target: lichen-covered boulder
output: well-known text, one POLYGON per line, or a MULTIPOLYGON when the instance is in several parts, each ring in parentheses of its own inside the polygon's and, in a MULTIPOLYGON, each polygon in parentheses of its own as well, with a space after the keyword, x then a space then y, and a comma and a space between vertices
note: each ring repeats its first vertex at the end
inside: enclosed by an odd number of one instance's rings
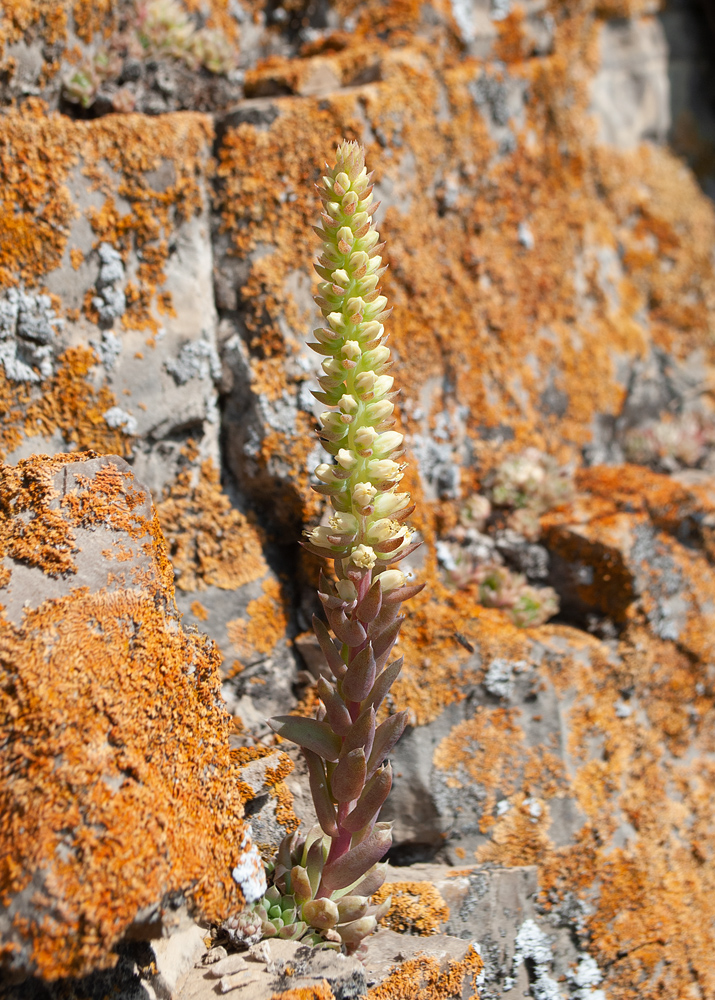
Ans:
POLYGON ((263 869, 243 818, 243 788, 228 743, 230 720, 221 697, 217 652, 212 642, 195 630, 182 628, 173 600, 172 572, 150 495, 119 456, 93 457, 90 453, 35 457, 0 469, 0 731, 3 735, 0 751, 0 952, 5 972, 32 972, 50 980, 113 964, 112 948, 123 936, 146 937, 169 932, 183 908, 204 921, 221 921, 263 890, 263 869))

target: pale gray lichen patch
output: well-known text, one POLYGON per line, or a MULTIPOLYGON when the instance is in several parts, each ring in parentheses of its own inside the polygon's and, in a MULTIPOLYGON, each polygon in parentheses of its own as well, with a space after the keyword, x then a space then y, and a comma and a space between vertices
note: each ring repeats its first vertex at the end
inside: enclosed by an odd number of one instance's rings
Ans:
POLYGON ((204 330, 201 340, 187 343, 182 347, 177 359, 165 361, 166 369, 178 385, 183 385, 192 379, 219 381, 221 374, 221 364, 215 347, 204 330))
POLYGON ((521 673, 529 669, 529 664, 524 660, 512 661, 496 657, 490 664, 482 684, 488 692, 494 696, 508 700, 513 697, 515 684, 515 674, 521 673))
POLYGON ((116 361, 122 350, 122 344, 115 334, 108 330, 104 330, 102 334, 101 340, 90 339, 90 344, 94 349, 100 361, 107 371, 111 371, 115 367, 116 361))
POLYGON ((136 434, 138 429, 137 421, 135 417, 117 406, 114 406, 107 410, 103 415, 106 422, 109 427, 115 429, 122 429, 126 433, 130 435, 136 434))
POLYGON ((53 344, 57 330, 63 322, 53 310, 49 296, 43 294, 29 293, 20 288, 9 288, 0 299, 0 361, 9 380, 37 383, 51 376, 53 371, 53 344))
POLYGON ((594 958, 586 953, 580 953, 578 965, 576 970, 567 972, 568 977, 576 988, 573 1000, 606 1000, 606 994, 604 990, 595 988, 602 981, 603 976, 594 958))
POLYGON ((533 919, 529 918, 520 927, 515 940, 514 969, 515 974, 520 965, 526 961, 533 963, 533 977, 531 985, 531 992, 535 1000, 563 1000, 557 982, 549 976, 550 967, 553 961, 553 954, 549 939, 545 933, 540 929, 533 919))
POLYGON ((93 297, 92 304, 98 313, 100 325, 110 326, 123 315, 126 309, 126 297, 123 286, 125 278, 125 270, 121 256, 117 250, 108 243, 101 243, 98 248, 98 253, 100 260, 100 268, 96 283, 97 295, 93 297))

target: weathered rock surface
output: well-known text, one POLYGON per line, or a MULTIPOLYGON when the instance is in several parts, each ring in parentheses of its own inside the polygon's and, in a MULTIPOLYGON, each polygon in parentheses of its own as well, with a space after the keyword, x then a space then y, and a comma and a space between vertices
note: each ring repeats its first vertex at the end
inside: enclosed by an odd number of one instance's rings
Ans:
POLYGON ((250 843, 238 773, 228 748, 229 718, 220 695, 217 654, 211 642, 197 633, 183 630, 174 606, 171 569, 149 494, 121 458, 80 455, 25 459, 14 467, 2 466, 0 677, 0 727, 5 735, 0 764, 0 826, 3 902, 0 918, 3 975, 30 972, 50 980, 113 964, 112 948, 124 937, 149 938, 180 930, 188 912, 206 920, 221 920, 261 893, 264 880, 261 859, 250 843))
MULTIPOLYGON (((532 995, 710 995, 715 837, 711 796, 712 634, 713 350, 715 213, 702 192, 713 176, 712 74, 707 16, 695 0, 672 0, 659 20, 649 0, 561 5, 478 0, 340 3, 164 5, 185 38, 176 52, 131 51, 146 6, 43 2, 6 4, 0 20, 0 451, 8 461, 87 448, 124 457, 153 495, 174 572, 179 612, 218 644, 235 746, 265 738, 265 715, 315 704, 307 673, 320 667, 305 635, 314 607, 315 562, 296 553, 298 531, 325 513, 308 486, 318 454, 311 389, 318 362, 303 346, 313 324, 314 179, 342 135, 364 140, 382 203, 379 227, 388 245, 392 343, 425 556, 420 568, 432 585, 412 610, 400 642, 406 665, 393 705, 410 709, 412 727, 394 757, 397 857, 445 859, 491 880, 482 904, 496 922, 511 869, 537 871, 538 895, 500 945, 482 991, 527 974, 532 995), (563 610, 557 623, 525 631, 440 581, 434 551, 498 461, 530 445, 578 467, 578 498, 545 518, 540 541, 563 610), (232 47, 230 68, 220 50, 204 31, 220 30, 232 47), (81 74, 90 67, 91 104, 84 107, 81 74), (632 457, 676 478, 621 464, 632 457), (691 169, 666 149, 665 132, 691 169)), ((221 712, 214 651, 174 617, 167 566, 107 524, 72 523, 72 546, 61 525, 71 509, 51 506, 13 535, 4 594, 9 663, 23 652, 37 666, 35 711, 61 743, 59 719, 98 710, 128 684, 115 659, 83 689, 51 685, 38 667, 42 616, 72 603, 99 631, 83 633, 88 656, 110 631, 142 664, 171 662, 177 679, 162 693, 182 706, 178 736, 199 708, 192 683, 207 686, 204 725, 221 712), (127 637, 146 613, 163 639, 161 653, 127 637), (125 596, 138 611, 112 617, 125 596)), ((81 815, 43 825, 34 841, 41 852, 56 835, 63 877, 99 849, 117 892, 96 900, 90 952, 76 951, 76 911, 52 917, 34 966, 50 970, 61 941, 72 969, 102 952, 136 916, 135 892, 154 906, 168 887, 198 885, 190 902, 235 886, 200 875, 224 863, 185 846, 226 808, 230 773, 242 798, 253 789, 257 839, 268 846, 292 823, 281 762, 227 756, 228 723, 220 722, 201 752, 220 762, 201 793, 175 800, 159 781, 148 806, 170 816, 124 864, 91 811, 148 787, 147 753, 131 713, 79 738, 109 771, 110 783, 88 784, 86 758, 61 744, 57 778, 88 803, 81 815), (180 807, 187 816, 180 843, 167 834, 180 807)), ((46 651, 54 672, 65 680, 75 655, 64 610, 46 651)), ((17 924, 6 939, 23 967, 32 926, 17 924)), ((155 674, 146 667, 140 692, 159 712, 155 674)), ((188 766, 179 747, 159 742, 168 769, 188 766)), ((50 765, 28 749, 20 774, 50 765)), ((139 830, 142 798, 127 821, 139 830)), ((135 516, 149 517, 146 496, 135 516)))

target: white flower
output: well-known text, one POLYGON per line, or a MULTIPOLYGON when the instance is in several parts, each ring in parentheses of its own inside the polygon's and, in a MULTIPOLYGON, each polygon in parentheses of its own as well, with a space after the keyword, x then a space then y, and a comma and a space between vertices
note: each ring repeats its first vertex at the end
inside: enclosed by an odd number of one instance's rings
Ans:
POLYGON ((386 518, 381 518, 372 523, 368 529, 367 536, 370 542, 379 546, 379 543, 384 542, 394 537, 398 534, 402 527, 399 522, 386 518))
POLYGON ((410 496, 408 493, 399 493, 387 492, 376 498, 374 505, 375 514, 380 517, 387 517, 410 504, 410 496))
POLYGON ((340 512, 336 514, 329 519, 329 524, 337 533, 344 534, 356 533, 359 527, 358 520, 354 515, 340 512))
POLYGON ((371 505, 377 492, 376 488, 370 482, 359 482, 355 484, 352 493, 352 497, 354 501, 359 507, 363 508, 371 505))
POLYGON ((350 470, 356 465, 358 460, 354 453, 347 449, 340 449, 337 453, 336 458, 338 463, 343 469, 350 470))
POLYGON ((349 559, 359 568, 369 569, 373 568, 377 560, 376 554, 372 548, 363 544, 359 544, 352 552, 349 559))
POLYGON ((401 475, 400 464, 388 459, 382 459, 380 460, 371 460, 367 465, 367 470, 370 477, 379 480, 392 480, 401 475))

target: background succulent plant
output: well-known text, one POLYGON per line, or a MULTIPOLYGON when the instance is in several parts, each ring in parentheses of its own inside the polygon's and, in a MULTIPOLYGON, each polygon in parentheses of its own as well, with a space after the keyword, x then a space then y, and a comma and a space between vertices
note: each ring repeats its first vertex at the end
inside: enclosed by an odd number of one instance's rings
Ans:
POLYGON ((402 665, 402 658, 388 662, 402 623, 401 603, 421 590, 394 566, 419 545, 405 521, 414 508, 407 493, 399 492, 403 435, 394 430, 393 378, 386 373, 391 363, 383 332, 387 303, 377 284, 382 273, 381 242, 372 222, 372 187, 360 145, 344 141, 337 150, 336 163, 317 186, 324 205, 319 230, 323 250, 316 268, 322 280, 317 300, 326 321, 310 346, 324 357, 317 399, 331 408, 321 414, 320 440, 335 461, 317 466, 315 491, 329 497, 333 512, 328 522, 306 533, 305 548, 334 562, 334 580, 321 572, 319 592, 328 624, 314 616, 314 629, 331 673, 317 681, 321 704, 315 719, 286 716, 271 720, 272 727, 282 737, 300 745, 307 761, 318 824, 305 838, 294 836, 284 841, 278 853, 269 891, 252 911, 261 917, 264 935, 311 939, 357 952, 364 937, 374 930, 382 910, 369 912, 369 899, 385 878, 380 861, 391 844, 391 826, 376 821, 393 779, 387 758, 405 728, 408 713, 400 712, 377 724, 377 713, 402 665))

